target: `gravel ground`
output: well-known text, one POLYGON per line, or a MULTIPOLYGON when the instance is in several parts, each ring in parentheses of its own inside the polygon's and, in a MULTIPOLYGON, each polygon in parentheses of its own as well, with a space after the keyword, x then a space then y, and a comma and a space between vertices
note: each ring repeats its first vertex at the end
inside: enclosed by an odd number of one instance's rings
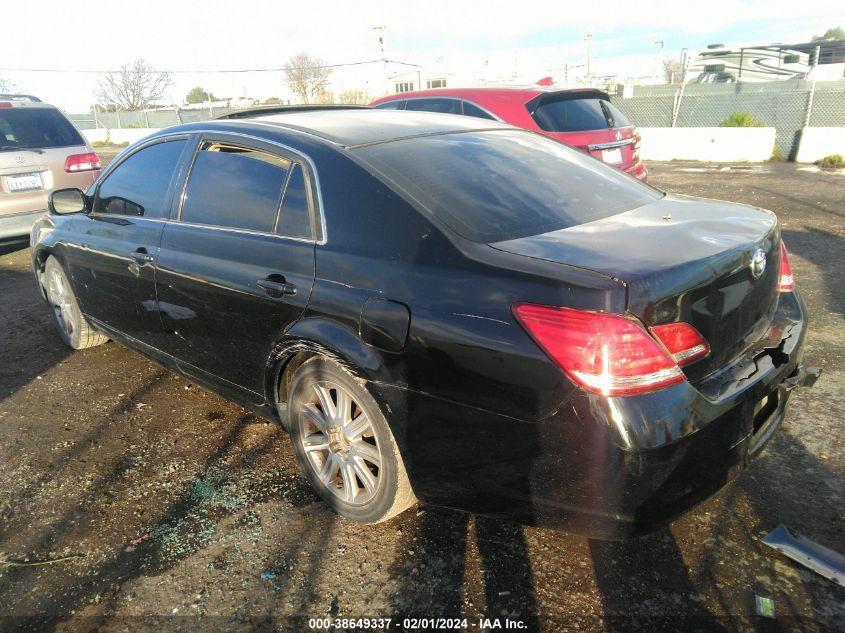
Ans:
POLYGON ((778 212, 811 321, 805 360, 826 370, 814 389, 795 392, 787 419, 763 455, 739 480, 667 528, 632 542, 609 543, 421 506, 385 524, 365 528, 334 516, 309 490, 296 465, 288 438, 279 428, 113 343, 73 354, 63 347, 38 296, 25 249, 7 248, 0 261, 0 630, 310 630, 308 617, 393 617, 394 630, 404 616, 466 617, 468 630, 480 629, 480 617, 506 619, 529 630, 793 630, 800 631, 845 630, 845 590, 761 545, 760 538, 781 523, 837 551, 845 552, 845 433, 841 427, 845 411, 845 177, 780 164, 725 167, 675 163, 653 165, 652 183, 667 190, 758 205, 778 212), (774 599, 775 620, 755 617, 755 594, 774 599))

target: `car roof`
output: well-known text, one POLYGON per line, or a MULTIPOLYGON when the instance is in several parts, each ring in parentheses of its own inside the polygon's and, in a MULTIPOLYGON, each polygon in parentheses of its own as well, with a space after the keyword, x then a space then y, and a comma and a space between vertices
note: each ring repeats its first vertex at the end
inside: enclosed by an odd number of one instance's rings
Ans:
POLYGON ((409 112, 371 109, 333 109, 274 114, 231 120, 215 120, 168 128, 166 132, 209 130, 231 131, 256 135, 259 130, 269 137, 273 136, 273 131, 290 130, 307 134, 344 147, 353 147, 413 137, 494 129, 512 129, 511 126, 493 121, 456 115, 420 112, 409 112))
POLYGON ((42 102, 40 98, 27 94, 22 94, 0 93, 0 102, 4 103, 3 107, 7 108, 11 107, 16 108, 20 107, 35 108, 44 108, 59 109, 50 104, 42 102))
POLYGON ((525 85, 508 85, 504 86, 487 86, 460 88, 438 88, 400 93, 381 98, 372 102, 374 104, 405 99, 411 99, 421 97, 447 97, 460 98, 484 102, 489 99, 514 99, 525 103, 540 95, 547 94, 566 94, 577 95, 582 92, 585 97, 592 95, 599 95, 607 97, 606 93, 594 88, 580 88, 564 89, 557 86, 525 85))

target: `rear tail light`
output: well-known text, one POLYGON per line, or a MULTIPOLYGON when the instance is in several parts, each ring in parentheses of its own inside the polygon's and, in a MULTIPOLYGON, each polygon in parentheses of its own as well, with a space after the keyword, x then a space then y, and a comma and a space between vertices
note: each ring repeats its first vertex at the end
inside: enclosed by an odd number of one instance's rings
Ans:
MULTIPOLYGON (((605 395, 622 396, 654 391, 684 381, 685 377, 676 360, 649 333, 638 321, 621 315, 526 304, 514 305, 514 313, 518 321, 535 341, 561 368, 578 385, 590 391, 605 395)), ((678 329, 671 335, 664 333, 679 355, 689 350, 683 346, 693 342, 698 346, 703 339, 692 327, 688 326, 698 337, 694 337, 685 329, 678 329)), ((702 355, 697 350, 681 360, 688 362, 702 355)))
POLYGON ((100 168, 100 160, 96 153, 87 153, 83 154, 71 155, 66 159, 65 170, 68 173, 74 173, 86 171, 99 170, 100 168))
POLYGON ((781 251, 780 266, 778 282, 777 288, 778 292, 793 292, 795 289, 795 284, 791 266, 789 259, 787 250, 783 241, 781 241, 780 247, 781 251))
POLYGON ((6 101, 0 101, 0 108, 12 108, 13 106, 14 105, 10 102, 6 101))
POLYGON ((655 326, 651 328, 652 333, 661 341, 671 355, 673 359, 680 367, 705 357, 711 352, 709 344, 699 331, 690 324, 680 322, 655 326))

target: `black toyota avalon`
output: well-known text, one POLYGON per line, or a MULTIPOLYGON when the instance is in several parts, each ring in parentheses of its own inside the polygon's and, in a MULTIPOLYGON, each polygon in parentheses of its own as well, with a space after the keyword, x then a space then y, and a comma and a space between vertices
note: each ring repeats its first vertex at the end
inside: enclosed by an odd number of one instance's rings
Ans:
POLYGON ((308 482, 340 515, 369 524, 391 518, 417 501, 614 539, 640 534, 680 514, 733 479, 760 451, 782 420, 791 389, 812 382, 813 374, 800 364, 807 325, 776 218, 771 212, 736 204, 665 194, 552 139, 494 122, 439 114, 337 109, 273 114, 184 125, 160 131, 121 152, 88 191, 58 190, 31 235, 35 275, 65 343, 79 349, 115 340, 285 426, 308 482))

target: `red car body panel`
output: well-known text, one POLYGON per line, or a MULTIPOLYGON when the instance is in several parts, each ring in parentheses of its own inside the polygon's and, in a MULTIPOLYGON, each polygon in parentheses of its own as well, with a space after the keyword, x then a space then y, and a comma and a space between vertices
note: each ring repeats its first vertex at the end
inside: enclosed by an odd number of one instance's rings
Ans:
POLYGON ((441 88, 400 93, 375 100, 369 105, 376 106, 388 102, 412 99, 439 97, 466 100, 480 107, 504 122, 548 136, 590 154, 600 160, 607 160, 629 174, 643 180, 647 178, 648 171, 639 158, 639 135, 634 125, 615 128, 563 133, 546 131, 540 128, 526 106, 534 99, 544 94, 555 93, 577 94, 582 91, 586 96, 601 96, 606 99, 606 94, 591 88, 563 90, 558 88, 535 85, 528 87, 441 88), (594 146, 624 141, 629 139, 636 139, 619 147, 621 162, 611 160, 616 154, 610 154, 611 161, 603 150, 594 146))

